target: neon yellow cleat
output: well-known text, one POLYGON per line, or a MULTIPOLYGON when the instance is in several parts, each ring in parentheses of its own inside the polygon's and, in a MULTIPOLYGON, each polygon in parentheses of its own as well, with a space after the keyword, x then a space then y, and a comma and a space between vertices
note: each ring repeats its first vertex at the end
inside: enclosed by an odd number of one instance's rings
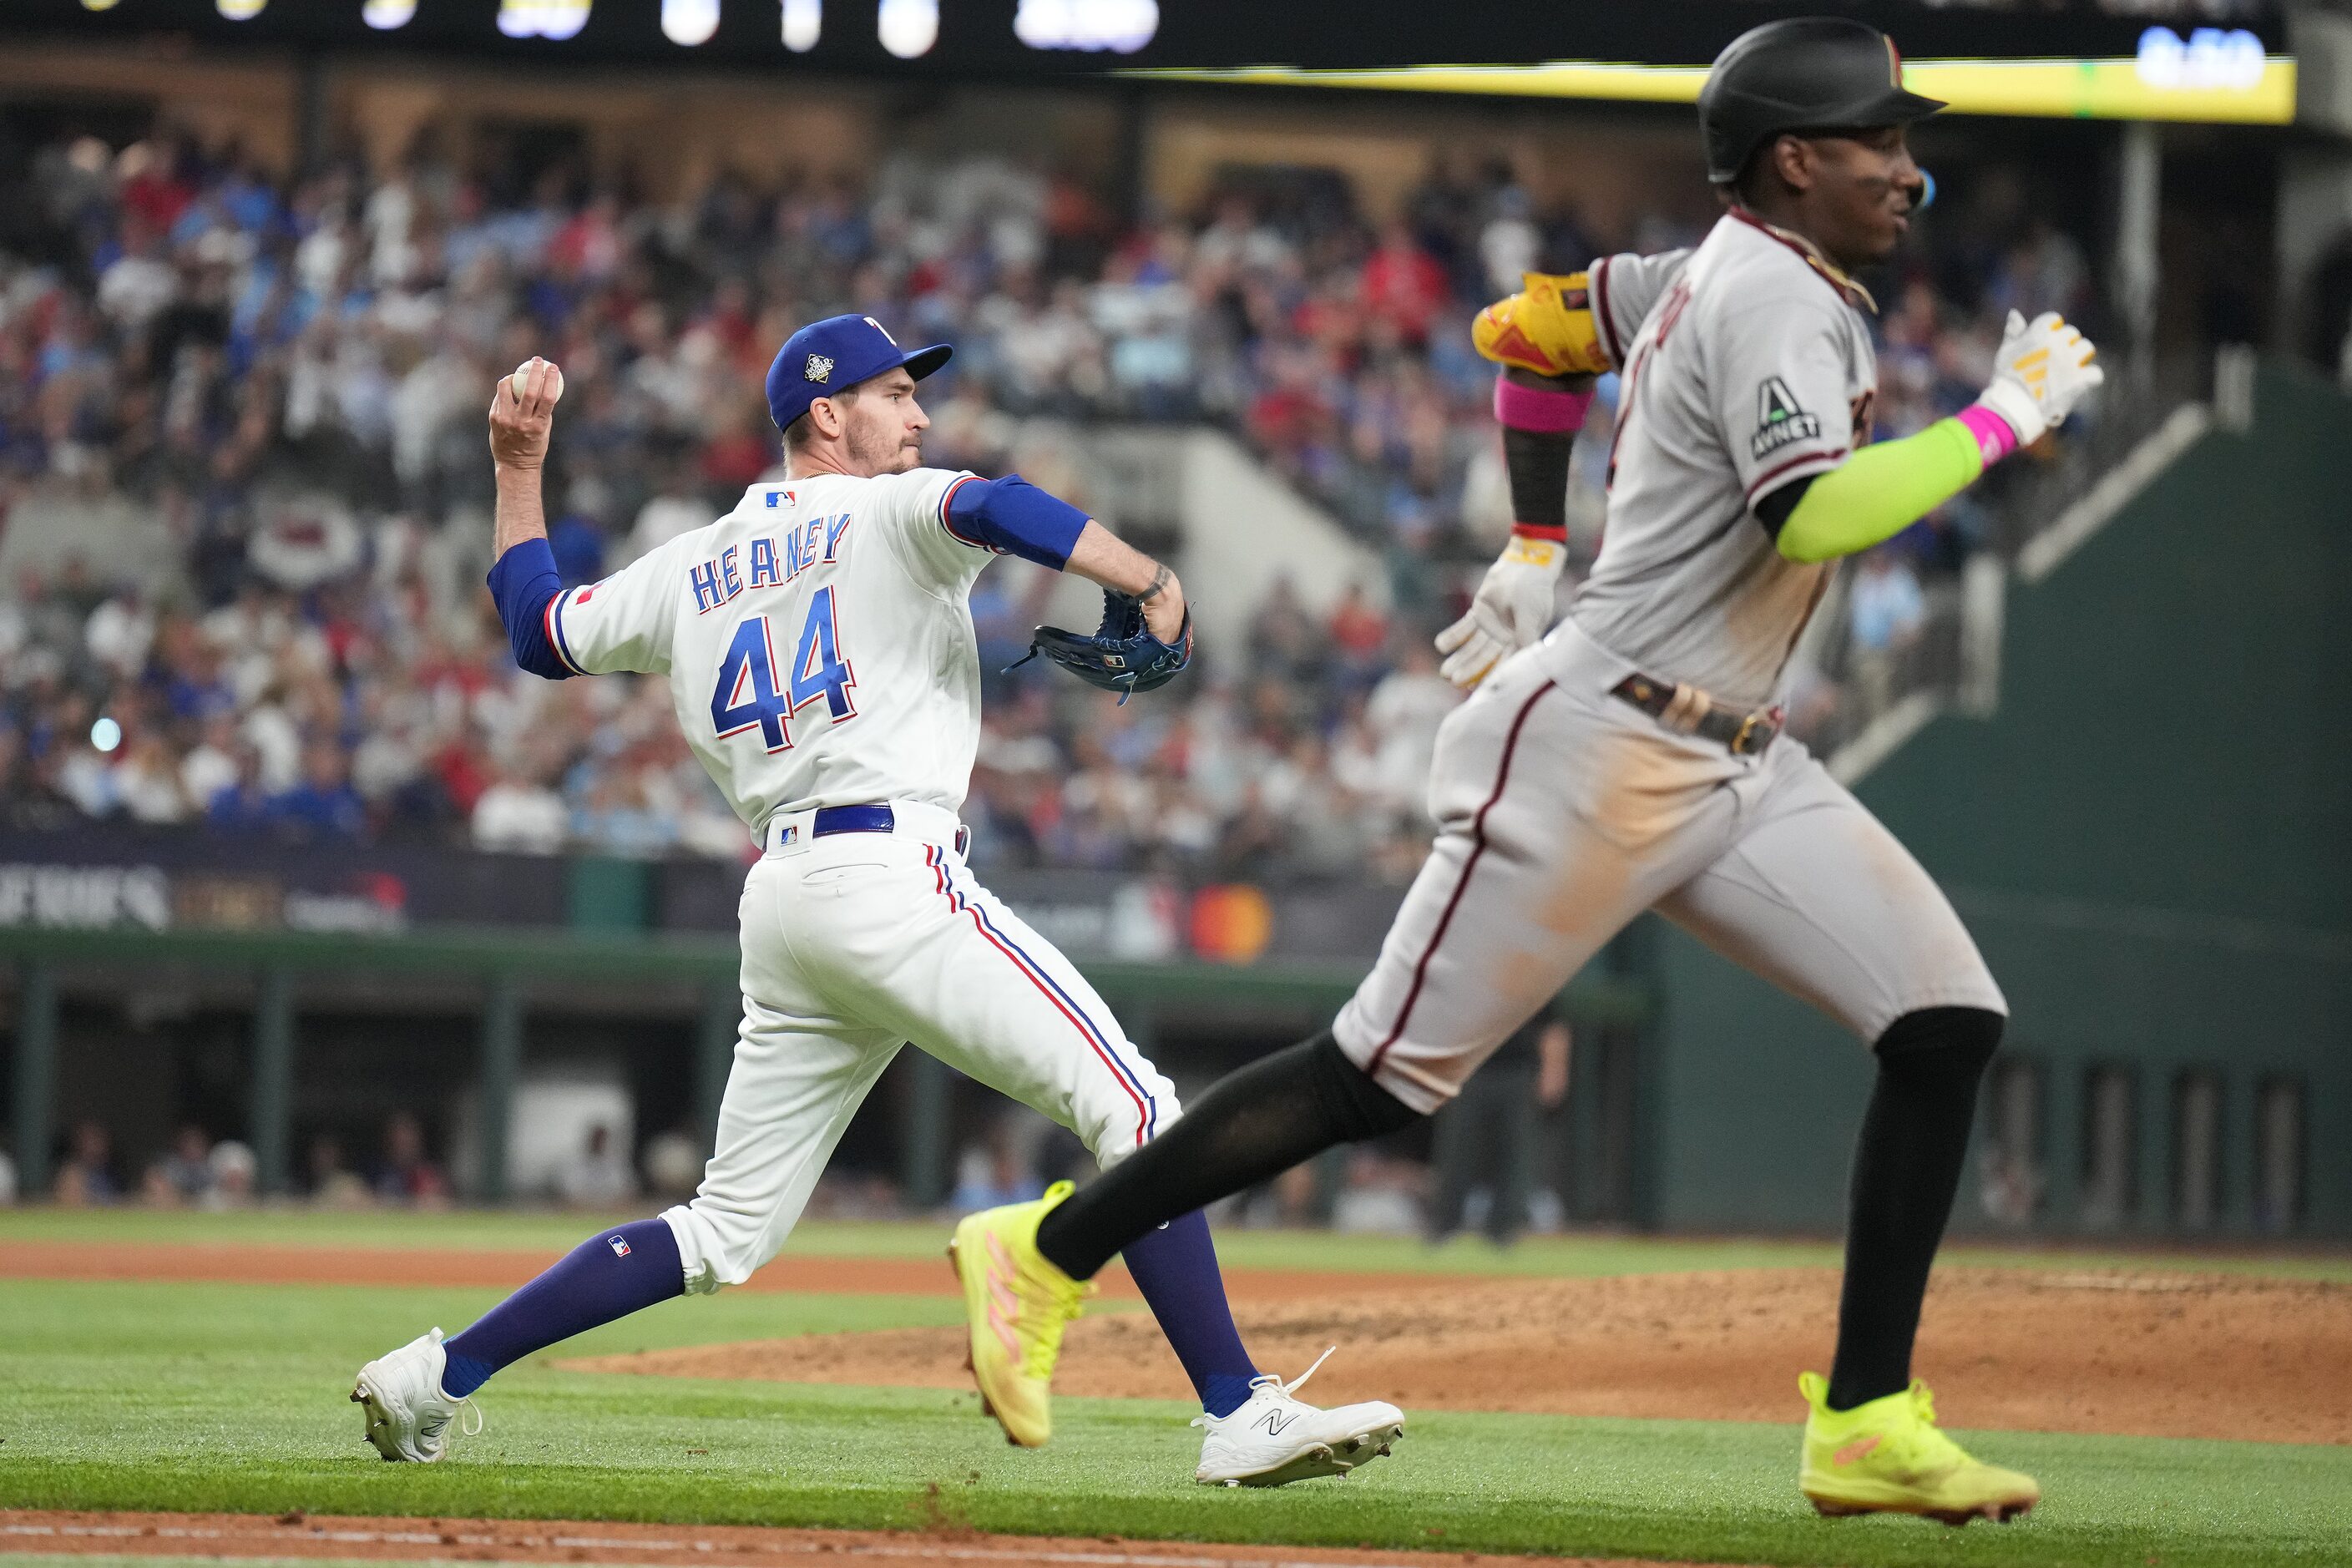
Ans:
POLYGON ((2024 1513, 2039 1500, 2041 1489, 2029 1476, 1977 1461, 1936 1426, 1932 1395, 1924 1383, 1915 1381, 1907 1390, 1837 1412, 1826 1405, 1827 1380, 1814 1372, 1801 1374, 1799 1386, 1809 1405, 1799 1487, 1822 1515, 1837 1516, 1882 1511, 1907 1512, 1960 1526, 1978 1517, 2002 1522, 2024 1513))
POLYGON ((959 1222, 949 1252, 961 1285, 969 1328, 967 1364, 973 1373, 985 1407, 1016 1446, 1042 1447, 1051 1438, 1050 1382, 1067 1322, 1078 1316, 1096 1286, 1073 1280, 1036 1251, 1035 1236, 1042 1217, 1073 1191, 1072 1184, 1061 1181, 1035 1201, 978 1212, 959 1222))

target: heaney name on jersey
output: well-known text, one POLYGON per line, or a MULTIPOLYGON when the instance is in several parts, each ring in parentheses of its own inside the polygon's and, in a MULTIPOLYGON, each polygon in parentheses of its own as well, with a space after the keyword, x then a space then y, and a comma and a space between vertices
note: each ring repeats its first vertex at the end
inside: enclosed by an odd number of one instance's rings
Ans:
POLYGON ((779 811, 896 800, 960 808, 978 745, 981 696, 978 648, 967 597, 973 579, 998 552, 950 527, 947 498, 970 474, 925 468, 869 478, 826 474, 753 485, 727 517, 673 540, 598 584, 561 593, 546 609, 548 637, 566 667, 582 673, 631 671, 668 676, 677 716, 688 742, 738 814, 755 832, 779 811), (887 710, 883 722, 857 722, 869 705, 887 710))
MULTIPOLYGON (((844 512, 830 516, 811 516, 777 536, 755 536, 743 544, 729 543, 714 556, 690 567, 688 574, 698 613, 706 613, 731 601, 746 588, 773 587, 793 580, 811 565, 836 563, 843 538, 853 521, 852 513, 844 512)), ((772 510, 793 504, 793 490, 769 490, 764 503, 772 510)))

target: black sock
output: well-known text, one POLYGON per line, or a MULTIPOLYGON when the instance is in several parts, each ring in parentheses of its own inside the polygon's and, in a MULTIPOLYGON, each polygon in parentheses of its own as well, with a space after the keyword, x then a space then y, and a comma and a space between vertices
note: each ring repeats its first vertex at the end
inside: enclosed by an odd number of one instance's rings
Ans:
POLYGON ((1830 1408, 1843 1410, 1902 1390, 1910 1384, 1912 1352, 1929 1271, 1957 1192, 1982 1073, 1999 1045, 2003 1021, 2000 1015, 1969 1006, 1916 1010, 1896 1020, 1877 1043, 1878 1074, 1862 1128, 1853 1169, 1848 1234, 1836 1352, 1827 1398, 1830 1408))
POLYGON ((1154 1140, 1045 1215, 1036 1241, 1044 1257, 1075 1279, 1090 1279, 1116 1254, 1157 1226, 1262 1183, 1332 1146, 1398 1131, 1420 1117, 1350 1062, 1327 1030, 1225 1077, 1154 1140))

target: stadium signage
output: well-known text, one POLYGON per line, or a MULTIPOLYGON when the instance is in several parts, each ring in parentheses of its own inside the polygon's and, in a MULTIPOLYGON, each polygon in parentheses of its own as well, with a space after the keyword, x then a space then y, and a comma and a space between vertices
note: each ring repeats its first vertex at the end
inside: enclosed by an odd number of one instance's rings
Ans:
MULTIPOLYGON (((94 825, 81 828, 0 832, 0 929, 290 931, 382 934, 453 927, 520 929, 561 927, 572 921, 572 863, 560 858, 483 853, 427 845, 331 845, 173 828, 136 832, 94 825)), ((1373 957, 1402 895, 1396 887, 1343 883, 1261 887, 1244 882, 1192 887, 1165 877, 1096 871, 1008 868, 991 876, 1002 899, 1074 958, 1149 963, 1199 958, 1244 966, 1263 961, 1361 963, 1373 957)), ((721 861, 678 859, 639 864, 646 927, 675 931, 732 931, 741 889, 742 867, 721 861)))
MULTIPOLYGON (((1362 85, 1574 97, 1687 99, 1677 80, 1757 19, 1757 0, 1677 0, 1667 5, 1368 5, 1303 0, 1279 5, 1174 5, 1153 0, 8 0, 0 6, 0 39, 43 34, 113 40, 146 36, 184 45, 371 47, 659 68, 667 64, 786 65, 865 73, 1055 79, 1106 75, 1130 65, 1188 69, 1373 72, 1398 68, 1549 74, 1549 88, 1493 78, 1456 85, 1366 79, 1362 85), (1487 63, 1428 67, 1425 62, 1456 61, 1470 39, 1487 63), (1559 84, 1561 69, 1601 73, 1559 84)), ((2241 8, 2236 28, 2200 28, 2196 0, 2140 0, 2133 5, 2008 6, 1993 16, 1972 5, 1920 5, 1916 0, 1841 0, 1836 9, 1874 21, 1902 39, 1908 57, 1948 64, 2039 64, 2085 79, 2069 86, 2036 73, 2031 89, 2066 105, 2037 112, 2101 114, 2115 75, 2137 91, 2231 100, 2271 94, 2289 35, 2277 7, 2241 8), (2192 19, 2176 30, 2148 26, 2176 17, 2192 19), (2251 80, 2255 51, 2263 55, 2263 80, 2251 80)))
POLYGON ((124 926, 161 931, 172 924, 171 886, 165 871, 154 866, 13 864, 0 864, 0 927, 36 927, 48 929, 100 929, 124 926))
POLYGON ((2135 65, 2140 80, 2153 89, 2248 92, 2259 89, 2267 62, 2261 40, 2250 31, 2195 28, 2186 40, 2168 27, 2150 26, 2142 36, 2135 65))
POLYGON ((502 0, 497 23, 499 33, 509 38, 540 38, 561 41, 575 37, 590 20, 591 0, 502 0))
MULTIPOLYGON (((2296 63, 2293 57, 2247 55, 2252 34, 2220 35, 2201 45, 2158 27, 2177 46, 2144 43, 2139 57, 2116 59, 1917 59, 1905 62, 1905 84, 1915 91, 1943 100, 1954 114, 2289 125, 2294 119, 2296 63)), ((1707 73, 1705 67, 1559 61, 1533 65, 1425 66, 1373 69, 1307 69, 1278 66, 1224 68, 1145 68, 1121 73, 1143 79, 1263 86, 1673 103, 1695 102, 1707 73)))
POLYGON ((1020 0, 1013 31, 1024 45, 1041 50, 1108 51, 1131 55, 1150 42, 1159 29, 1160 9, 1155 0, 1020 0))

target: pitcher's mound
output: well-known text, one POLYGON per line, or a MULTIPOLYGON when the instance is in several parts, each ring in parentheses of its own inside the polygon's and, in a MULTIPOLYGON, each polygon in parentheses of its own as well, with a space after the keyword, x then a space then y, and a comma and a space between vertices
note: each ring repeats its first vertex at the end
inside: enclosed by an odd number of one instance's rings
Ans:
MULTIPOLYGON (((1457 1279, 1438 1291, 1370 1282, 1366 1289, 1236 1307, 1244 1339, 1261 1368, 1293 1377, 1331 1343, 1340 1345, 1305 1395, 1321 1404, 1382 1397, 1416 1409, 1796 1422, 1803 1414, 1795 1374, 1829 1366, 1839 1286, 1834 1270, 1783 1269, 1559 1279, 1457 1279)), ((1953 1426, 2352 1444, 2352 1286, 2161 1273, 1952 1269, 1937 1273, 1921 1332, 1916 1370, 1936 1386, 1939 1416, 1953 1426)), ((566 1361, 567 1369, 722 1379, 968 1388, 961 1328, 840 1333, 566 1361)), ((1148 1313, 1085 1317, 1071 1328, 1055 1388, 1072 1396, 1190 1398, 1189 1384, 1148 1313)))

